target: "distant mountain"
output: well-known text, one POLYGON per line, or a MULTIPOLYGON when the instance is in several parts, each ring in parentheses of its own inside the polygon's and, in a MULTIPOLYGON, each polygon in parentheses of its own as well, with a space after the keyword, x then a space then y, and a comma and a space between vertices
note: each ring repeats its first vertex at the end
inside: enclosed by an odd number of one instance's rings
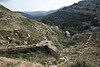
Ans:
POLYGON ((45 16, 41 18, 41 21, 44 23, 52 25, 56 25, 60 27, 60 28, 64 30, 75 31, 80 31, 80 32, 82 31, 89 30, 91 26, 100 26, 100 1, 98 0, 84 0, 77 3, 74 3, 73 5, 66 7, 60 9, 55 12, 45 16))
POLYGON ((25 11, 27 12, 18 12, 20 13, 24 16, 29 18, 34 19, 48 15, 56 11, 57 10, 52 10, 50 11, 41 11, 29 12, 25 11))

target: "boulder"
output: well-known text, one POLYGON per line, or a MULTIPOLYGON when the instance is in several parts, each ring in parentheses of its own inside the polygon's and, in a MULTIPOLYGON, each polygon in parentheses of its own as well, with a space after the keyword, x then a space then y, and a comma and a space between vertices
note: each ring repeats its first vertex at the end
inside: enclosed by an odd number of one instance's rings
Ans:
POLYGON ((65 31, 65 34, 67 37, 71 37, 71 35, 69 31, 65 31))

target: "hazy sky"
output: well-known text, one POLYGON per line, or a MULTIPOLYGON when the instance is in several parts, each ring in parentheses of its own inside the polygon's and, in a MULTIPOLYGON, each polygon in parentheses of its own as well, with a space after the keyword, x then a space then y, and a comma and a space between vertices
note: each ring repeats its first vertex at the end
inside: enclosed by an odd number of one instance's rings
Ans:
POLYGON ((0 3, 12 10, 15 11, 45 11, 58 9, 64 6, 73 5, 71 4, 76 3, 81 0, 0 0, 0 3))

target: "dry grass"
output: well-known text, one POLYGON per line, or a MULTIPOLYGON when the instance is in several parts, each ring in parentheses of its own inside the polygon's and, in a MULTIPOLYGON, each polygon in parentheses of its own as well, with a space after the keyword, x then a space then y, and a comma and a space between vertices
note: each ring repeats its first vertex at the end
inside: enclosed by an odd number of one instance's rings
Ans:
POLYGON ((33 63, 28 61, 20 60, 12 59, 4 57, 0 57, 0 67, 43 67, 41 64, 37 63, 33 63))

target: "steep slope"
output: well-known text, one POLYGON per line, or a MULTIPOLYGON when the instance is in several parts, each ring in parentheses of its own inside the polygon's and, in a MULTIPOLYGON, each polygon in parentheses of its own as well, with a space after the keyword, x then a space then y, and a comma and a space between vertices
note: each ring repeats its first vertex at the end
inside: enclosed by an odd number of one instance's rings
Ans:
POLYGON ((48 61, 51 60, 52 58, 55 59, 55 56, 52 55, 53 50, 58 49, 62 46, 59 41, 60 39, 60 38, 58 39, 59 35, 61 38, 63 36, 63 32, 55 27, 50 27, 47 25, 43 23, 38 22, 34 20, 31 20, 25 17, 24 17, 18 13, 13 12, 1 5, 0 6, 0 56, 8 57, 13 58, 28 60, 30 59, 33 62, 38 62, 44 64, 48 61), (51 59, 49 59, 50 57, 51 59), (32 60, 33 59, 35 60, 32 60))
POLYGON ((100 26, 100 1, 98 0, 84 0, 82 1, 78 2, 80 3, 76 3, 70 6, 62 8, 63 9, 60 9, 54 13, 51 14, 41 18, 41 21, 44 23, 52 25, 56 25, 60 27, 60 28, 64 30, 68 30, 72 32, 75 31, 74 33, 78 31, 79 32, 86 31, 84 30, 88 30, 92 27, 90 26, 98 26, 96 27, 100 26))
MULTIPOLYGON (((13 36, 16 41, 16 39, 23 42, 21 43, 24 44, 24 40, 27 40, 25 41, 29 40, 28 43, 29 41, 31 42, 27 44, 32 44, 41 42, 45 36, 46 37, 47 37, 48 40, 51 40, 53 36, 53 40, 54 38, 55 40, 56 36, 51 34, 56 34, 50 27, 42 23, 40 23, 34 20, 31 20, 27 18, 22 16, 18 13, 11 12, 9 9, 7 9, 1 5, 0 6, 0 32, 1 36, 0 37, 2 37, 2 39, 4 39, 8 40, 9 38, 13 38, 13 36)), ((53 41, 55 41, 54 39, 53 41)))

